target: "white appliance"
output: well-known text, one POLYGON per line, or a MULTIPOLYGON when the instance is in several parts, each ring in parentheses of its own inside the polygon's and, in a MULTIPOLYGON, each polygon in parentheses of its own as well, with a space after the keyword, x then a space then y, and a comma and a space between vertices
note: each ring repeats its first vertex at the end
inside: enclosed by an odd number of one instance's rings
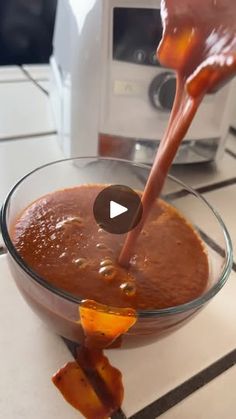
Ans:
MULTIPOLYGON (((99 154, 127 158, 139 162, 152 163, 158 145, 166 128, 175 91, 175 76, 173 72, 160 66, 155 57, 156 48, 161 38, 162 30, 160 11, 160 0, 59 0, 58 5, 54 37, 54 49, 51 61, 51 99, 59 133, 60 142, 66 156, 93 156, 99 154)), ((210 161, 218 159, 223 153, 226 136, 230 125, 232 102, 231 85, 229 84, 217 93, 206 97, 189 132, 183 142, 175 162, 186 163, 210 161)))

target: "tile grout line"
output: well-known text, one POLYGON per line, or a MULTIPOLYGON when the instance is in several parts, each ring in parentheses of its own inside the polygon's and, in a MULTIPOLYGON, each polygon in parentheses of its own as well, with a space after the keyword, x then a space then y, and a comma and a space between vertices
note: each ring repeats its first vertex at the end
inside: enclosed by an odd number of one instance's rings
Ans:
POLYGON ((236 365, 236 350, 234 350, 203 370, 198 373, 155 401, 138 412, 130 417, 129 419, 155 419, 175 406, 181 402, 194 393, 202 388, 234 366, 236 365))
MULTIPOLYGON (((79 344, 77 344, 74 342, 68 340, 62 337, 62 339, 65 344, 75 360, 77 356, 77 350, 79 346, 79 344)), ((124 413, 121 408, 116 412, 116 413, 112 415, 111 419, 127 419, 127 417, 124 413)))
MULTIPOLYGON (((219 189, 236 184, 236 178, 233 178, 228 180, 214 184, 207 186, 202 187, 195 189, 200 194, 212 192, 219 189)), ((225 255, 224 254, 224 251, 213 239, 200 229, 198 227, 198 230, 203 238, 209 246, 221 256, 225 255)), ((182 198, 189 195, 192 192, 189 192, 185 190, 180 190, 180 191, 168 194, 163 198, 166 199, 177 199, 182 198)), ((232 268, 236 273, 236 264, 234 261, 233 264, 232 268)))
POLYGON ((76 359, 77 354, 77 350, 79 346, 80 345, 67 339, 63 337, 61 337, 63 341, 67 347, 69 351, 73 357, 74 358, 76 359))
POLYGON ((236 159, 236 153, 235 153, 231 150, 227 148, 226 150, 227 154, 229 154, 232 158, 236 159))
POLYGON ((6 254, 7 253, 5 249, 3 248, 5 247, 0 246, 0 256, 2 256, 6 254))
POLYGON ((38 138, 52 135, 56 135, 59 133, 55 130, 51 130, 53 131, 35 133, 24 134, 16 136, 5 137, 1 138, 0 136, 0 144, 5 142, 12 141, 25 140, 23 139, 38 138))
POLYGON ((9 84, 24 83, 29 83, 29 79, 27 78, 23 79, 11 79, 7 80, 7 79, 0 80, 0 85, 5 84, 9 84))
POLYGON ((229 130, 230 133, 232 133, 232 135, 236 136, 236 128, 235 128, 231 126, 229 130))
MULTIPOLYGON (((226 148, 226 152, 232 157, 236 159, 236 153, 234 152, 228 148, 226 148)), ((235 142, 236 140, 236 128, 235 128, 231 126, 229 132, 230 133, 235 137, 235 142)))
POLYGON ((30 74, 30 73, 21 66, 20 67, 21 71, 25 74, 28 80, 30 81, 38 88, 47 96, 49 96, 49 92, 40 85, 30 74))
MULTIPOLYGON (((233 177, 233 178, 223 181, 196 188, 192 188, 200 194, 203 194, 215 191, 221 189, 225 187, 231 186, 236 184, 236 177, 233 177)), ((185 189, 184 189, 179 190, 179 191, 167 194, 162 197, 165 199, 169 199, 167 200, 173 199, 177 199, 185 197, 191 194, 191 192, 185 189)))
MULTIPOLYGON (((203 231, 202 230, 198 228, 198 230, 201 236, 209 246, 213 250, 221 256, 224 257, 225 252, 224 251, 214 240, 203 231)), ((232 268, 236 273, 236 264, 234 261, 233 264, 232 268)))
POLYGON ((203 194, 211 192, 215 190, 224 188, 225 187, 231 186, 235 184, 236 184, 236 177, 233 177, 233 178, 225 180, 225 181, 218 182, 212 185, 203 186, 196 189, 196 190, 199 194, 203 194))

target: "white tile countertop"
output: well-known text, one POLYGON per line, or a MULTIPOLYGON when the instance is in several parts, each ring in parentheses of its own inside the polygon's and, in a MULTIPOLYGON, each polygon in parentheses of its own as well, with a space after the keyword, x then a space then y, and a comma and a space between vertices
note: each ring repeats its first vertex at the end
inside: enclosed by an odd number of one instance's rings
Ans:
MULTIPOLYGON (((123 374, 125 387, 125 401, 117 418, 152 419, 159 417, 166 419, 235 419, 236 415, 236 303, 236 264, 227 284, 209 305, 196 318, 176 332, 149 346, 130 350, 113 350, 109 352, 109 357, 113 365, 118 367, 123 374)), ((68 419, 81 418, 80 414, 66 404, 51 383, 51 376, 60 367, 72 359, 72 355, 62 339, 50 332, 28 307, 17 290, 8 267, 6 255, 2 254, 0 238, 0 293, 1 297, 0 312, 0 362, 1 366, 0 395, 0 416, 6 419, 68 419)), ((17 180, 28 172, 45 163, 63 158, 63 154, 58 144, 47 92, 49 85, 49 72, 47 66, 26 66, 22 68, 12 67, 0 69, 0 203, 2 203, 7 193, 17 180)), ((173 168, 172 173, 201 192, 223 217, 236 247, 236 137, 232 133, 228 135, 227 149, 223 159, 217 167, 213 165, 178 167, 173 168)), ((210 238, 213 233, 211 223, 205 219, 200 227, 206 230, 210 238)), ((191 198, 185 197, 186 205, 191 205, 191 198)), ((216 249, 215 257, 219 257, 216 249)))

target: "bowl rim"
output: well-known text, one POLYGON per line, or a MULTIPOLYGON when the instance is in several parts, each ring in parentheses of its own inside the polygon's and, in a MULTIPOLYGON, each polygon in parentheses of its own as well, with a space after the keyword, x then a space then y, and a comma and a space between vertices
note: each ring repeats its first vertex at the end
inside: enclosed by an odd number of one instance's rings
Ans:
MULTIPOLYGON (((9 253, 18 266, 29 276, 29 278, 44 288, 67 301, 80 305, 84 299, 75 296, 51 284, 31 269, 23 260, 15 248, 12 242, 8 231, 7 222, 7 213, 11 198, 19 186, 28 178, 34 174, 48 167, 68 162, 78 161, 113 161, 140 168, 150 171, 151 167, 147 165, 138 163, 123 159, 108 157, 90 156, 92 157, 77 157, 57 160, 40 166, 23 176, 12 188, 8 194, 2 207, 0 217, 0 225, 4 242, 9 253)), ((167 178, 180 185, 201 201, 212 212, 222 229, 224 238, 226 245, 226 258, 222 272, 217 282, 203 295, 186 303, 176 306, 161 309, 143 310, 137 310, 138 317, 146 318, 153 317, 162 317, 175 314, 180 314, 189 311, 195 310, 200 308, 213 298, 221 289, 225 284, 231 272, 233 261, 233 248, 230 235, 221 217, 206 199, 191 187, 186 184, 172 175, 168 175, 167 178)))

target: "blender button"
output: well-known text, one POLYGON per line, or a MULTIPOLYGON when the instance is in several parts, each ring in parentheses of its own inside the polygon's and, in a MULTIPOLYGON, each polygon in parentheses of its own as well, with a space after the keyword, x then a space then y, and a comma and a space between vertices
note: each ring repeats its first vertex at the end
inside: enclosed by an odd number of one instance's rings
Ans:
POLYGON ((134 58, 137 63, 144 63, 146 58, 146 54, 144 50, 139 49, 137 50, 136 50, 134 54, 134 58))
POLYGON ((155 51, 151 53, 150 57, 150 61, 153 65, 157 65, 158 61, 157 58, 156 51, 155 51))

